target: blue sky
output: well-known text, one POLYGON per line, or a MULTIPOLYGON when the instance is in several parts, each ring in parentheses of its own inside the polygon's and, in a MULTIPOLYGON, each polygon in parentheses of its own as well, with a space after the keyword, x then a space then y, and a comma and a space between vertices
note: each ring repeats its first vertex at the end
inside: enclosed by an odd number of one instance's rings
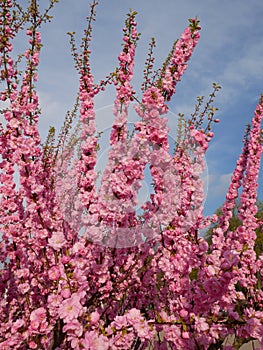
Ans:
MULTIPOLYGON (((188 18, 198 16, 202 28, 200 40, 183 78, 177 87, 177 92, 169 106, 171 112, 176 115, 180 112, 188 115, 193 111, 197 95, 208 95, 211 91, 213 82, 219 83, 222 87, 215 104, 219 109, 218 117, 222 121, 214 127, 215 136, 207 155, 207 161, 209 182, 207 198, 205 205, 207 215, 211 214, 223 202, 230 177, 241 149, 245 125, 250 122, 253 112, 263 88, 263 28, 261 24, 263 16, 263 2, 256 0, 198 0, 156 0, 146 1, 132 0, 101 0, 97 8, 97 19, 94 25, 94 34, 91 46, 92 54, 91 59, 95 82, 101 79, 116 67, 118 54, 121 48, 122 29, 126 14, 130 8, 137 11, 138 30, 142 35, 137 48, 134 86, 139 91, 143 75, 143 68, 149 41, 153 35, 156 39, 157 46, 155 52, 157 68, 165 58, 174 40, 178 38, 188 24, 188 18)), ((76 31, 77 41, 81 37, 85 22, 85 17, 89 12, 89 0, 62 0, 53 11, 54 18, 52 23, 43 26, 42 31, 43 44, 38 87, 43 114, 40 124, 42 137, 46 135, 49 125, 54 125, 58 128, 62 125, 65 112, 73 106, 77 88, 78 79, 71 56, 67 31, 76 31)), ((113 103, 114 91, 111 89, 96 99, 96 108, 100 109, 113 103)), ((100 114, 99 129, 109 128, 112 117, 100 114)))

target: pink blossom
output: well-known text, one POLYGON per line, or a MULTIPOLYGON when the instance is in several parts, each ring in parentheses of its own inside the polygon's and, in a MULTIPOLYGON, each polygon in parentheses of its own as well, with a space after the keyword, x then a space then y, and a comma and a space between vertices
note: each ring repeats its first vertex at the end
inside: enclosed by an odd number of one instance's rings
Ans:
POLYGON ((136 323, 139 323, 141 321, 142 317, 140 311, 140 310, 133 308, 131 309, 130 309, 126 315, 127 321, 132 325, 136 323))
POLYGON ((19 284, 18 289, 20 292, 20 293, 24 294, 28 292, 30 288, 30 287, 29 283, 25 282, 27 283, 23 283, 19 284))
POLYGON ((20 327, 22 327, 25 323, 26 322, 22 319, 17 319, 19 320, 16 320, 12 326, 11 331, 12 333, 16 333, 20 327))
POLYGON ((32 312, 30 316, 30 328, 34 330, 42 329, 43 327, 47 326, 46 317, 46 310, 44 307, 40 307, 32 312))
POLYGON ((49 246, 56 250, 60 250, 66 243, 66 240, 64 235, 63 232, 54 232, 52 235, 52 237, 48 239, 49 246))
POLYGON ((125 315, 121 316, 117 316, 115 317, 113 323, 112 321, 112 326, 117 329, 119 330, 123 328, 127 327, 128 323, 127 316, 125 315))
POLYGON ((109 346, 108 339, 104 336, 100 334, 99 334, 95 331, 85 332, 85 337, 83 343, 84 349, 95 350, 100 350, 98 349, 104 350, 105 348, 105 350, 109 349, 109 346))
POLYGON ((33 341, 29 341, 29 345, 28 343, 30 349, 37 349, 37 343, 33 341))
POLYGON ((96 324, 99 320, 100 318, 100 314, 96 311, 95 311, 91 313, 90 316, 90 320, 92 324, 96 324))
POLYGON ((80 302, 80 299, 78 295, 74 293, 69 299, 65 299, 61 304, 58 311, 59 317, 63 319, 65 323, 68 323, 81 316, 84 311, 84 309, 80 302))
POLYGON ((154 332, 150 330, 150 328, 147 322, 142 320, 141 321, 141 322, 133 324, 133 326, 136 332, 140 338, 144 340, 146 339, 150 339, 154 337, 154 332))
POLYGON ((186 331, 182 332, 182 338, 185 339, 189 339, 190 337, 190 333, 186 331))
POLYGON ((61 291, 61 295, 64 299, 68 299, 71 295, 71 293, 70 289, 66 287, 67 288, 63 288, 61 291))
POLYGON ((68 334, 68 339, 71 338, 78 337, 78 338, 82 336, 83 332, 83 327, 78 320, 75 319, 71 321, 63 326, 63 332, 68 334))
POLYGON ((209 327, 208 323, 207 323, 205 318, 201 317, 195 320, 195 326, 198 332, 201 332, 206 331, 210 328, 209 327))
POLYGON ((61 276, 59 267, 58 266, 54 266, 48 271, 48 275, 51 281, 52 280, 58 280, 60 277, 61 276))
POLYGON ((61 305, 62 300, 63 300, 61 296, 57 294, 49 294, 48 299, 48 307, 52 309, 57 308, 61 305))

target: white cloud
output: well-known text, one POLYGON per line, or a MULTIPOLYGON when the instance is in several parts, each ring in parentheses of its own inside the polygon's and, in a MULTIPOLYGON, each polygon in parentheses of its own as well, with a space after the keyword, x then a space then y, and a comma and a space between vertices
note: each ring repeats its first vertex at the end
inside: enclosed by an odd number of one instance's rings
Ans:
POLYGON ((208 188, 208 192, 210 197, 218 197, 218 196, 222 197, 222 195, 225 195, 229 186, 231 181, 232 173, 227 173, 229 174, 209 174, 208 177, 209 181, 208 188))
POLYGON ((214 213, 215 212, 217 208, 221 207, 225 200, 226 195, 229 185, 231 181, 232 173, 223 174, 217 173, 212 173, 214 174, 209 173, 208 176, 208 189, 206 198, 205 203, 205 213, 206 215, 210 215, 214 213))

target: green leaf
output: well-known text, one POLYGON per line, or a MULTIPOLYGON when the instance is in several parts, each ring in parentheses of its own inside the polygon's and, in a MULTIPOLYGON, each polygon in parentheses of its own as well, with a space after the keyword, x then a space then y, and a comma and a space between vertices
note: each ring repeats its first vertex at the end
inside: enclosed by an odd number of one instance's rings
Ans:
POLYGON ((193 268, 189 275, 189 277, 191 281, 199 279, 198 278, 198 268, 193 268))

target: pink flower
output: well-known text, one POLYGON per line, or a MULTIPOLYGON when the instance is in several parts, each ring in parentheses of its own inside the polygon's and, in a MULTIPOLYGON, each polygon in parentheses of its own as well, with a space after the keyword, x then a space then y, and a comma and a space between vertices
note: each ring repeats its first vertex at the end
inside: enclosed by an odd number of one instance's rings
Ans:
POLYGON ((64 288, 63 290, 62 288, 61 295, 64 299, 68 299, 71 295, 71 292, 69 288, 64 288))
POLYGON ((138 335, 141 339, 151 339, 154 335, 152 331, 151 331, 149 326, 147 322, 142 320, 139 322, 134 324, 133 326, 138 335))
POLYGON ((29 283, 26 282, 21 284, 18 286, 18 289, 21 294, 24 294, 28 292, 30 288, 30 287, 29 283))
POLYGON ((32 60, 32 62, 36 67, 39 63, 39 52, 35 52, 33 55, 32 60))
POLYGON ((100 314, 96 311, 95 311, 91 313, 90 316, 90 320, 92 324, 96 324, 99 320, 100 318, 100 314))
POLYGON ((63 332, 68 334, 73 340, 74 336, 78 337, 82 336, 83 331, 83 327, 78 320, 74 319, 74 320, 66 324, 63 328, 63 332))
POLYGON ((29 269, 25 268, 24 269, 20 269, 15 271, 15 273, 16 277, 21 278, 27 278, 29 275, 29 269))
POLYGON ((156 108, 162 108, 164 104, 164 98, 161 93, 159 89, 155 87, 151 87, 147 89, 143 96, 142 101, 145 106, 149 108, 151 107, 156 108))
POLYGON ((80 302, 80 300, 79 296, 75 293, 68 299, 65 299, 60 306, 58 311, 59 317, 63 319, 65 323, 67 323, 75 319, 81 315, 84 311, 84 309, 80 302))
POLYGON ((23 319, 19 319, 15 321, 12 326, 11 331, 12 333, 16 333, 17 332, 19 328, 23 326, 25 322, 23 319))
POLYGON ((185 318, 188 316, 188 311, 184 309, 182 309, 181 311, 180 309, 179 315, 180 313, 180 317, 185 318))
POLYGON ((197 143, 199 143, 201 147, 205 150, 208 148, 207 136, 204 132, 197 130, 193 129, 193 131, 192 129, 190 134, 192 138, 193 137, 197 143))
POLYGON ((109 345, 108 340, 105 336, 101 335, 97 335, 99 334, 95 331, 85 332, 85 338, 83 342, 84 349, 91 350, 105 350, 109 349, 109 345))
POLYGON ((61 275, 60 272, 60 270, 58 266, 54 266, 48 271, 48 275, 50 279, 50 280, 54 280, 54 281, 59 279, 61 275))
POLYGON ((30 341, 29 344, 28 343, 30 349, 37 349, 37 345, 34 341, 30 341))
POLYGON ((31 313, 30 318, 31 323, 30 324, 30 328, 34 330, 38 330, 39 328, 47 325, 46 320, 46 310, 43 308, 45 307, 41 307, 35 310, 31 313))
POLYGON ((128 324, 126 315, 122 315, 124 316, 116 316, 112 324, 112 325, 115 329, 119 330, 123 328, 127 327, 128 324))
POLYGON ((132 325, 136 323, 140 322, 141 318, 142 319, 141 315, 140 310, 133 308, 129 310, 126 316, 127 318, 128 323, 132 325))
POLYGON ((61 296, 57 294, 50 294, 48 297, 48 303, 49 307, 56 308, 60 306, 62 301, 63 300, 61 296))
POLYGON ((63 299, 62 299, 61 295, 55 294, 50 294, 48 297, 48 305, 49 314, 53 317, 57 316, 59 306, 60 306, 63 299))
POLYGON ((182 333, 182 338, 185 339, 189 339, 190 337, 190 336, 189 332, 185 331, 183 332, 182 333))
POLYGON ((66 240, 64 235, 63 232, 54 232, 52 235, 52 237, 48 239, 49 246, 50 246, 55 250, 59 250, 66 244, 66 240))
POLYGON ((207 323, 205 318, 201 317, 197 319, 196 318, 195 326, 198 332, 201 332, 206 331, 210 328, 209 327, 208 323, 207 323))
POLYGON ((210 298, 217 298, 221 296, 223 292, 223 287, 222 283, 219 279, 215 277, 212 277, 204 281, 203 286, 205 290, 208 294, 210 298))
POLYGON ((231 268, 232 266, 237 265, 237 264, 239 260, 238 253, 234 251, 230 250, 226 250, 223 254, 224 260, 221 266, 222 268, 227 270, 231 268))

